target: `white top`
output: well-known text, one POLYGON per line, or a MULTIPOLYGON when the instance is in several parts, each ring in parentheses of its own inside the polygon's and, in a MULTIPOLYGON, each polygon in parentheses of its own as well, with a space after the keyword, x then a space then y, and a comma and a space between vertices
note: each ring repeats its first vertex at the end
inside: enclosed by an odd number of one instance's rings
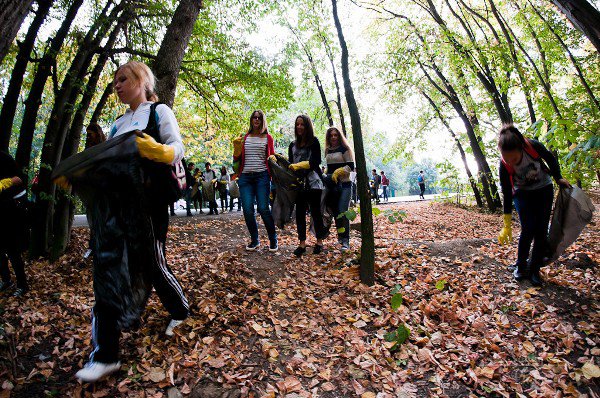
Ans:
POLYGON ((267 170, 266 163, 267 141, 266 134, 265 137, 252 137, 250 136, 246 137, 244 147, 244 168, 242 173, 257 172, 262 172, 267 170))
MULTIPOLYGON (((179 127, 173 111, 166 104, 161 104, 156 107, 157 123, 160 135, 161 143, 173 146, 175 155, 174 164, 180 161, 184 155, 184 147, 180 133, 179 127)), ((124 115, 116 120, 111 127, 108 139, 112 138, 134 130, 142 130, 147 127, 150 114, 150 107, 153 102, 142 102, 134 112, 130 107, 124 115)))

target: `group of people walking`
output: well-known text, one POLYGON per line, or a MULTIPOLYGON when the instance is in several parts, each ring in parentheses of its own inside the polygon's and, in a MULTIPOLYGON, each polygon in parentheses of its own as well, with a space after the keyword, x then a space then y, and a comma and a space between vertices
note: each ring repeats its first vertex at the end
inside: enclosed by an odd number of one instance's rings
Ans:
MULTIPOLYGON (((307 233, 306 214, 310 214, 314 227, 316 241, 312 253, 317 255, 323 251, 323 240, 327 235, 324 219, 322 201, 327 183, 332 187, 328 190, 329 202, 333 204, 339 243, 343 251, 349 249, 349 221, 344 214, 348 209, 350 202, 352 185, 350 175, 354 168, 354 159, 352 151, 346 139, 336 127, 330 127, 326 132, 325 157, 327 167, 324 174, 321 168, 321 146, 319 140, 315 137, 313 123, 308 115, 298 115, 294 122, 294 139, 288 147, 289 170, 297 175, 302 181, 302 189, 297 192, 295 202, 296 226, 299 246, 293 252, 299 257, 307 252, 307 233)), ((276 162, 274 142, 268 131, 266 116, 263 111, 257 110, 251 114, 248 131, 242 136, 234 139, 234 164, 238 169, 240 175, 238 182, 244 217, 251 241, 245 248, 250 251, 257 249, 260 245, 254 204, 264 223, 269 239, 269 251, 278 251, 278 242, 274 219, 269 206, 269 199, 271 182, 269 161, 276 162)))
MULTIPOLYGON (((322 209, 324 195, 332 207, 341 251, 349 248, 349 221, 345 214, 349 207, 352 191, 351 175, 355 167, 353 152, 343 134, 335 127, 328 127, 325 136, 325 172, 321 168, 322 147, 315 135, 312 121, 308 115, 298 115, 294 121, 294 138, 287 150, 288 169, 303 182, 295 201, 295 216, 298 244, 293 253, 297 256, 306 254, 308 245, 306 215, 310 213, 316 234, 312 254, 322 253, 328 232, 322 209)), ((555 157, 539 142, 525 139, 513 125, 501 129, 498 146, 502 156, 500 178, 504 194, 504 226, 499 239, 504 244, 512 238, 511 210, 514 199, 522 228, 514 277, 518 280, 529 277, 534 285, 540 284, 539 269, 542 265, 549 216, 552 203, 552 176, 562 186, 570 185, 562 177, 555 157), (531 242, 535 243, 532 256, 528 259, 531 242)), ((86 382, 93 382, 119 369, 119 339, 124 325, 119 321, 122 308, 114 305, 123 299, 112 285, 124 286, 136 283, 126 275, 114 272, 111 279, 106 277, 108 269, 129 264, 125 270, 134 268, 134 249, 141 244, 127 231, 128 223, 123 218, 131 202, 117 203, 107 219, 94 219, 94 214, 88 214, 96 231, 93 237, 95 306, 92 311, 92 351, 89 361, 75 376, 86 382), (121 252, 116 256, 101 256, 104 235, 116 236, 121 252)), ((155 164, 171 165, 183 159, 185 150, 175 116, 168 106, 159 103, 154 90, 154 77, 150 69, 142 62, 130 61, 117 69, 114 75, 114 88, 121 102, 129 106, 125 114, 113 123, 108 136, 109 140, 138 129, 146 132, 134 136, 140 158, 155 164)), ((278 238, 275 223, 269 204, 271 185, 270 165, 277 160, 273 139, 268 130, 265 112, 256 109, 250 116, 248 131, 233 141, 233 157, 243 215, 250 239, 245 250, 254 251, 261 245, 255 213, 260 213, 269 239, 269 252, 278 251, 278 238)), ((155 196, 142 193, 145 206, 137 212, 147 218, 150 226, 150 245, 154 260, 142 266, 162 303, 171 316, 164 333, 169 336, 189 316, 189 306, 182 287, 167 264, 165 250, 169 219, 168 204, 155 196)), ((23 179, 12 158, 2 153, 0 157, 0 196, 3 226, 20 224, 9 220, 19 217, 20 203, 25 194, 23 179)), ((0 291, 12 285, 6 262, 11 262, 16 274, 19 296, 28 290, 21 255, 24 249, 15 243, 24 242, 10 229, 2 227, 0 231, 0 291)), ((208 182, 218 188, 231 181, 225 168, 218 176, 207 163, 202 174, 189 163, 187 170, 191 189, 201 181, 208 182)), ((59 178, 55 182, 63 186, 70 182, 59 178)), ((211 203, 210 210, 217 213, 216 203, 211 203)), ((188 188, 186 193, 189 204, 192 191, 188 188)))

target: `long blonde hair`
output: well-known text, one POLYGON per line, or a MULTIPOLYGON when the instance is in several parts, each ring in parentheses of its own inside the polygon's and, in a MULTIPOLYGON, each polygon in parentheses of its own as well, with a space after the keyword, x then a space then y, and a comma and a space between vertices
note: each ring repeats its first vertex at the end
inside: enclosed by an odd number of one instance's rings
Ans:
POLYGON ((331 140, 331 133, 332 131, 336 131, 338 133, 339 139, 340 144, 347 149, 350 153, 353 159, 354 159, 354 155, 352 150, 346 138, 340 131, 337 127, 333 126, 332 126, 327 129, 326 133, 325 142, 325 147, 326 151, 330 149, 332 149, 331 140))
POLYGON ((127 74, 129 78, 131 78, 138 84, 143 86, 146 97, 147 100, 157 102, 159 99, 155 91, 155 77, 152 71, 145 63, 137 61, 130 61, 120 66, 115 70, 114 78, 120 70, 127 74))

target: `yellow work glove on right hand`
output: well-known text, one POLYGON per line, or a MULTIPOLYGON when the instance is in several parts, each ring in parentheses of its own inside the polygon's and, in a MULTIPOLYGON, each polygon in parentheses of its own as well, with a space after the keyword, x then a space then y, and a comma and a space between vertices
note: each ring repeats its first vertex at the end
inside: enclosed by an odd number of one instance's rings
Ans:
POLYGON ((243 137, 240 136, 232 140, 233 145, 234 149, 233 152, 233 156, 237 158, 237 157, 241 156, 242 153, 243 137))
POLYGON ((335 182, 333 183, 337 183, 339 178, 342 178, 348 175, 349 173, 343 168, 339 168, 335 170, 332 175, 332 180, 335 182))
POLYGON ((175 158, 175 151, 173 147, 169 145, 159 143, 148 134, 144 134, 141 136, 136 136, 136 143, 137 143, 140 156, 151 160, 157 162, 168 164, 172 164, 175 158))
POLYGON ((13 186, 14 184, 12 178, 6 178, 1 180, 0 181, 0 192, 1 192, 13 186))
POLYGON ((503 217, 504 226, 501 231, 498 238, 500 244, 504 245, 509 243, 513 240, 512 239, 511 214, 504 214, 503 217))
POLYGON ((305 169, 307 170, 310 169, 310 165, 309 161, 301 161, 303 162, 294 163, 289 165, 289 169, 293 171, 294 172, 298 170, 305 169))
POLYGON ((275 154, 271 155, 268 158, 268 160, 274 163, 278 162, 277 161, 277 158, 275 154))

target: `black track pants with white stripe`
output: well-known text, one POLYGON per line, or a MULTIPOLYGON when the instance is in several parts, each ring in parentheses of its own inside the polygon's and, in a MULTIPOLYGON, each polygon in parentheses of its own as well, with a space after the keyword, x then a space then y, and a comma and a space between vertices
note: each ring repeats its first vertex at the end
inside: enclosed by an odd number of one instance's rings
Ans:
POLYGON ((181 320, 187 318, 189 311, 189 305, 183 291, 182 287, 167 264, 165 252, 165 245, 168 227, 169 215, 167 206, 157 206, 152 209, 151 214, 152 225, 154 237, 154 251, 156 260, 151 268, 153 286, 162 303, 170 314, 172 319, 181 320))

